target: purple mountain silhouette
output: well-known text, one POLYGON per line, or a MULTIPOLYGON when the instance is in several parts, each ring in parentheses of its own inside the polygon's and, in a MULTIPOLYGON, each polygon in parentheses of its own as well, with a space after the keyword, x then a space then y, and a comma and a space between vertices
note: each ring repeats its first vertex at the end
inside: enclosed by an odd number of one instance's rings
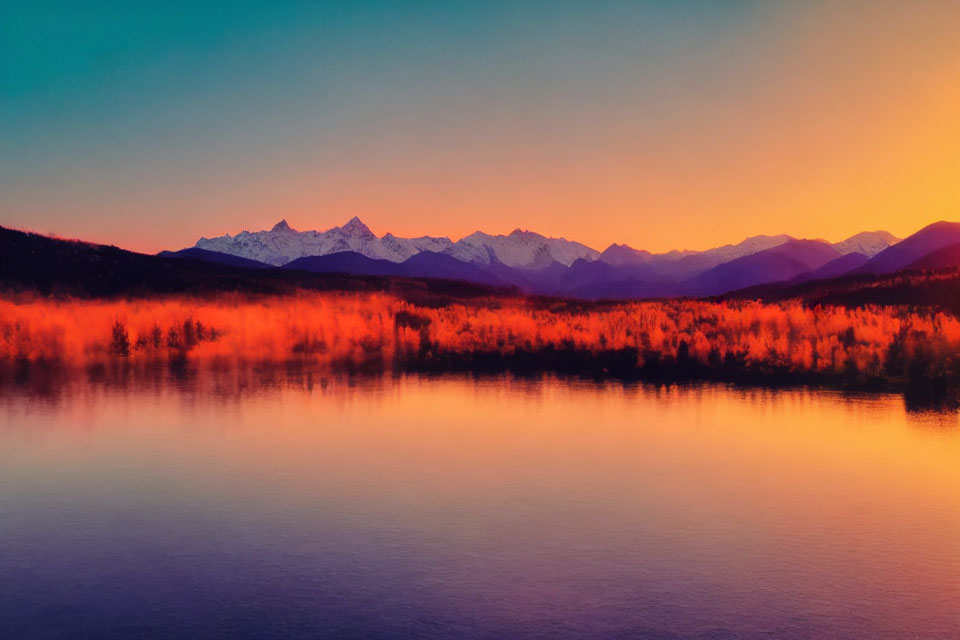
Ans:
POLYGON ((818 268, 798 276, 790 281, 794 283, 838 277, 846 274, 862 266, 869 260, 868 256, 855 252, 844 255, 829 262, 818 268))
POLYGON ((727 262, 708 270, 684 283, 681 290, 688 295, 715 295, 760 284, 788 280, 802 274, 819 268, 840 257, 840 253, 826 242, 815 240, 797 240, 791 239, 781 245, 727 262))
POLYGON ((960 242, 939 249, 923 257, 907 266, 906 269, 939 269, 960 266, 960 242))
POLYGON ((960 242, 960 223, 941 221, 928 225, 919 231, 882 251, 872 258, 855 272, 881 274, 890 273, 907 267, 924 257, 938 250, 953 244, 960 242))

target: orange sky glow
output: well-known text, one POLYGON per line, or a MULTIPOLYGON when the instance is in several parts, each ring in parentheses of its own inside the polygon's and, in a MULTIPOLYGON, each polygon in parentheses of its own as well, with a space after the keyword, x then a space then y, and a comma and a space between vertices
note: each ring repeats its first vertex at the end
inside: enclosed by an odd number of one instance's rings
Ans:
MULTIPOLYGON (((199 237, 266 229, 283 217, 296 229, 326 229, 359 215, 376 234, 464 236, 477 230, 505 234, 518 227, 580 241, 600 250, 614 241, 649 250, 698 249, 739 241, 749 235, 778 233, 837 241, 862 230, 884 229, 902 237, 935 220, 960 220, 960 5, 948 3, 830 3, 759 10, 693 48, 656 64, 602 50, 585 37, 573 51, 558 48, 558 61, 519 63, 515 73, 495 64, 432 72, 401 69, 400 79, 351 85, 351 101, 327 118, 324 104, 293 106, 280 94, 256 99, 252 89, 200 89, 150 113, 148 133, 98 121, 105 138, 73 140, 72 122, 57 129, 70 133, 61 147, 20 138, 26 164, 0 157, 0 169, 11 168, 0 182, 0 224, 153 252, 192 245, 199 237), (229 98, 245 105, 229 123, 201 119, 200 108, 229 98)), ((519 39, 502 45, 517 57, 523 53, 519 39)), ((678 38, 696 36, 696 30, 678 28, 678 38)), ((480 56, 495 43, 476 44, 480 56)), ((568 33, 556 26, 555 40, 568 33)))

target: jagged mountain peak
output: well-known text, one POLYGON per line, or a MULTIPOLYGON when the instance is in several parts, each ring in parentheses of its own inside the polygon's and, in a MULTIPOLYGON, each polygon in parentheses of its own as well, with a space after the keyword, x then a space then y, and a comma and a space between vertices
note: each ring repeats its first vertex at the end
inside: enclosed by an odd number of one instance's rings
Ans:
MULTIPOLYGON (((389 232, 379 238, 357 215, 340 226, 335 226, 325 231, 296 231, 283 218, 270 229, 212 238, 200 238, 196 248, 252 259, 278 267, 303 257, 353 252, 371 259, 402 263, 421 252, 442 253, 451 258, 489 270, 516 269, 526 273, 522 278, 550 278, 556 269, 566 269, 578 261, 599 262, 612 267, 629 269, 633 278, 641 267, 647 279, 676 283, 685 281, 722 263, 789 243, 783 250, 789 251, 797 241, 786 235, 749 237, 741 242, 703 251, 654 254, 622 244, 613 244, 602 253, 578 242, 543 235, 518 226, 507 234, 493 234, 477 231, 455 242, 446 237, 401 237, 389 232)), ((831 247, 841 253, 856 251, 869 256, 894 238, 885 232, 863 232, 831 247)), ((920 234, 940 235, 949 230, 949 223, 933 224, 920 234)), ((820 242, 808 241, 822 247, 830 246, 820 242)))
POLYGON ((357 252, 369 258, 390 260, 399 263, 422 251, 443 251, 453 243, 447 238, 399 238, 391 234, 385 234, 383 238, 378 238, 356 215, 343 225, 323 231, 297 231, 291 228, 285 220, 278 222, 272 229, 253 232, 243 231, 234 236, 226 235, 216 238, 200 238, 196 244, 197 248, 253 259, 276 266, 281 266, 302 257, 317 256, 348 251, 357 252))
POLYGON ((343 231, 351 235, 368 236, 376 236, 369 228, 358 216, 355 216, 339 228, 343 231))

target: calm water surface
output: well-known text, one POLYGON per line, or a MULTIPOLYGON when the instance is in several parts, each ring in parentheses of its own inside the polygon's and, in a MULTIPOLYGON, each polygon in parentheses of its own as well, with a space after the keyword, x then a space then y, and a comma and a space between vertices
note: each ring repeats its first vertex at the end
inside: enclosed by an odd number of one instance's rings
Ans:
POLYGON ((0 397, 0 638, 960 638, 960 437, 956 415, 907 413, 898 397, 802 391, 748 391, 716 386, 677 389, 544 381, 442 379, 320 380, 262 383, 204 378, 117 386, 77 382, 41 393, 7 389, 0 397))

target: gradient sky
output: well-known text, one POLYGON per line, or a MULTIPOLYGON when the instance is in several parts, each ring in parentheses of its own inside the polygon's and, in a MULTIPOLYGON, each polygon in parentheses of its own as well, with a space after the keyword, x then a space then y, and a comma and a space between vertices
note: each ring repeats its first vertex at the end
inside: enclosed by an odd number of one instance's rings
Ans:
POLYGON ((937 219, 960 220, 960 1, 751 2, 746 0, 653 2, 412 1, 376 2, 51 2, 0 0, 0 224, 152 251, 192 245, 199 236, 268 228, 284 217, 297 229, 325 229, 358 215, 379 234, 462 236, 478 229, 500 234, 521 227, 585 242, 600 249, 615 241, 646 249, 705 248, 765 232, 838 240, 859 230, 884 228, 901 236, 937 219))

